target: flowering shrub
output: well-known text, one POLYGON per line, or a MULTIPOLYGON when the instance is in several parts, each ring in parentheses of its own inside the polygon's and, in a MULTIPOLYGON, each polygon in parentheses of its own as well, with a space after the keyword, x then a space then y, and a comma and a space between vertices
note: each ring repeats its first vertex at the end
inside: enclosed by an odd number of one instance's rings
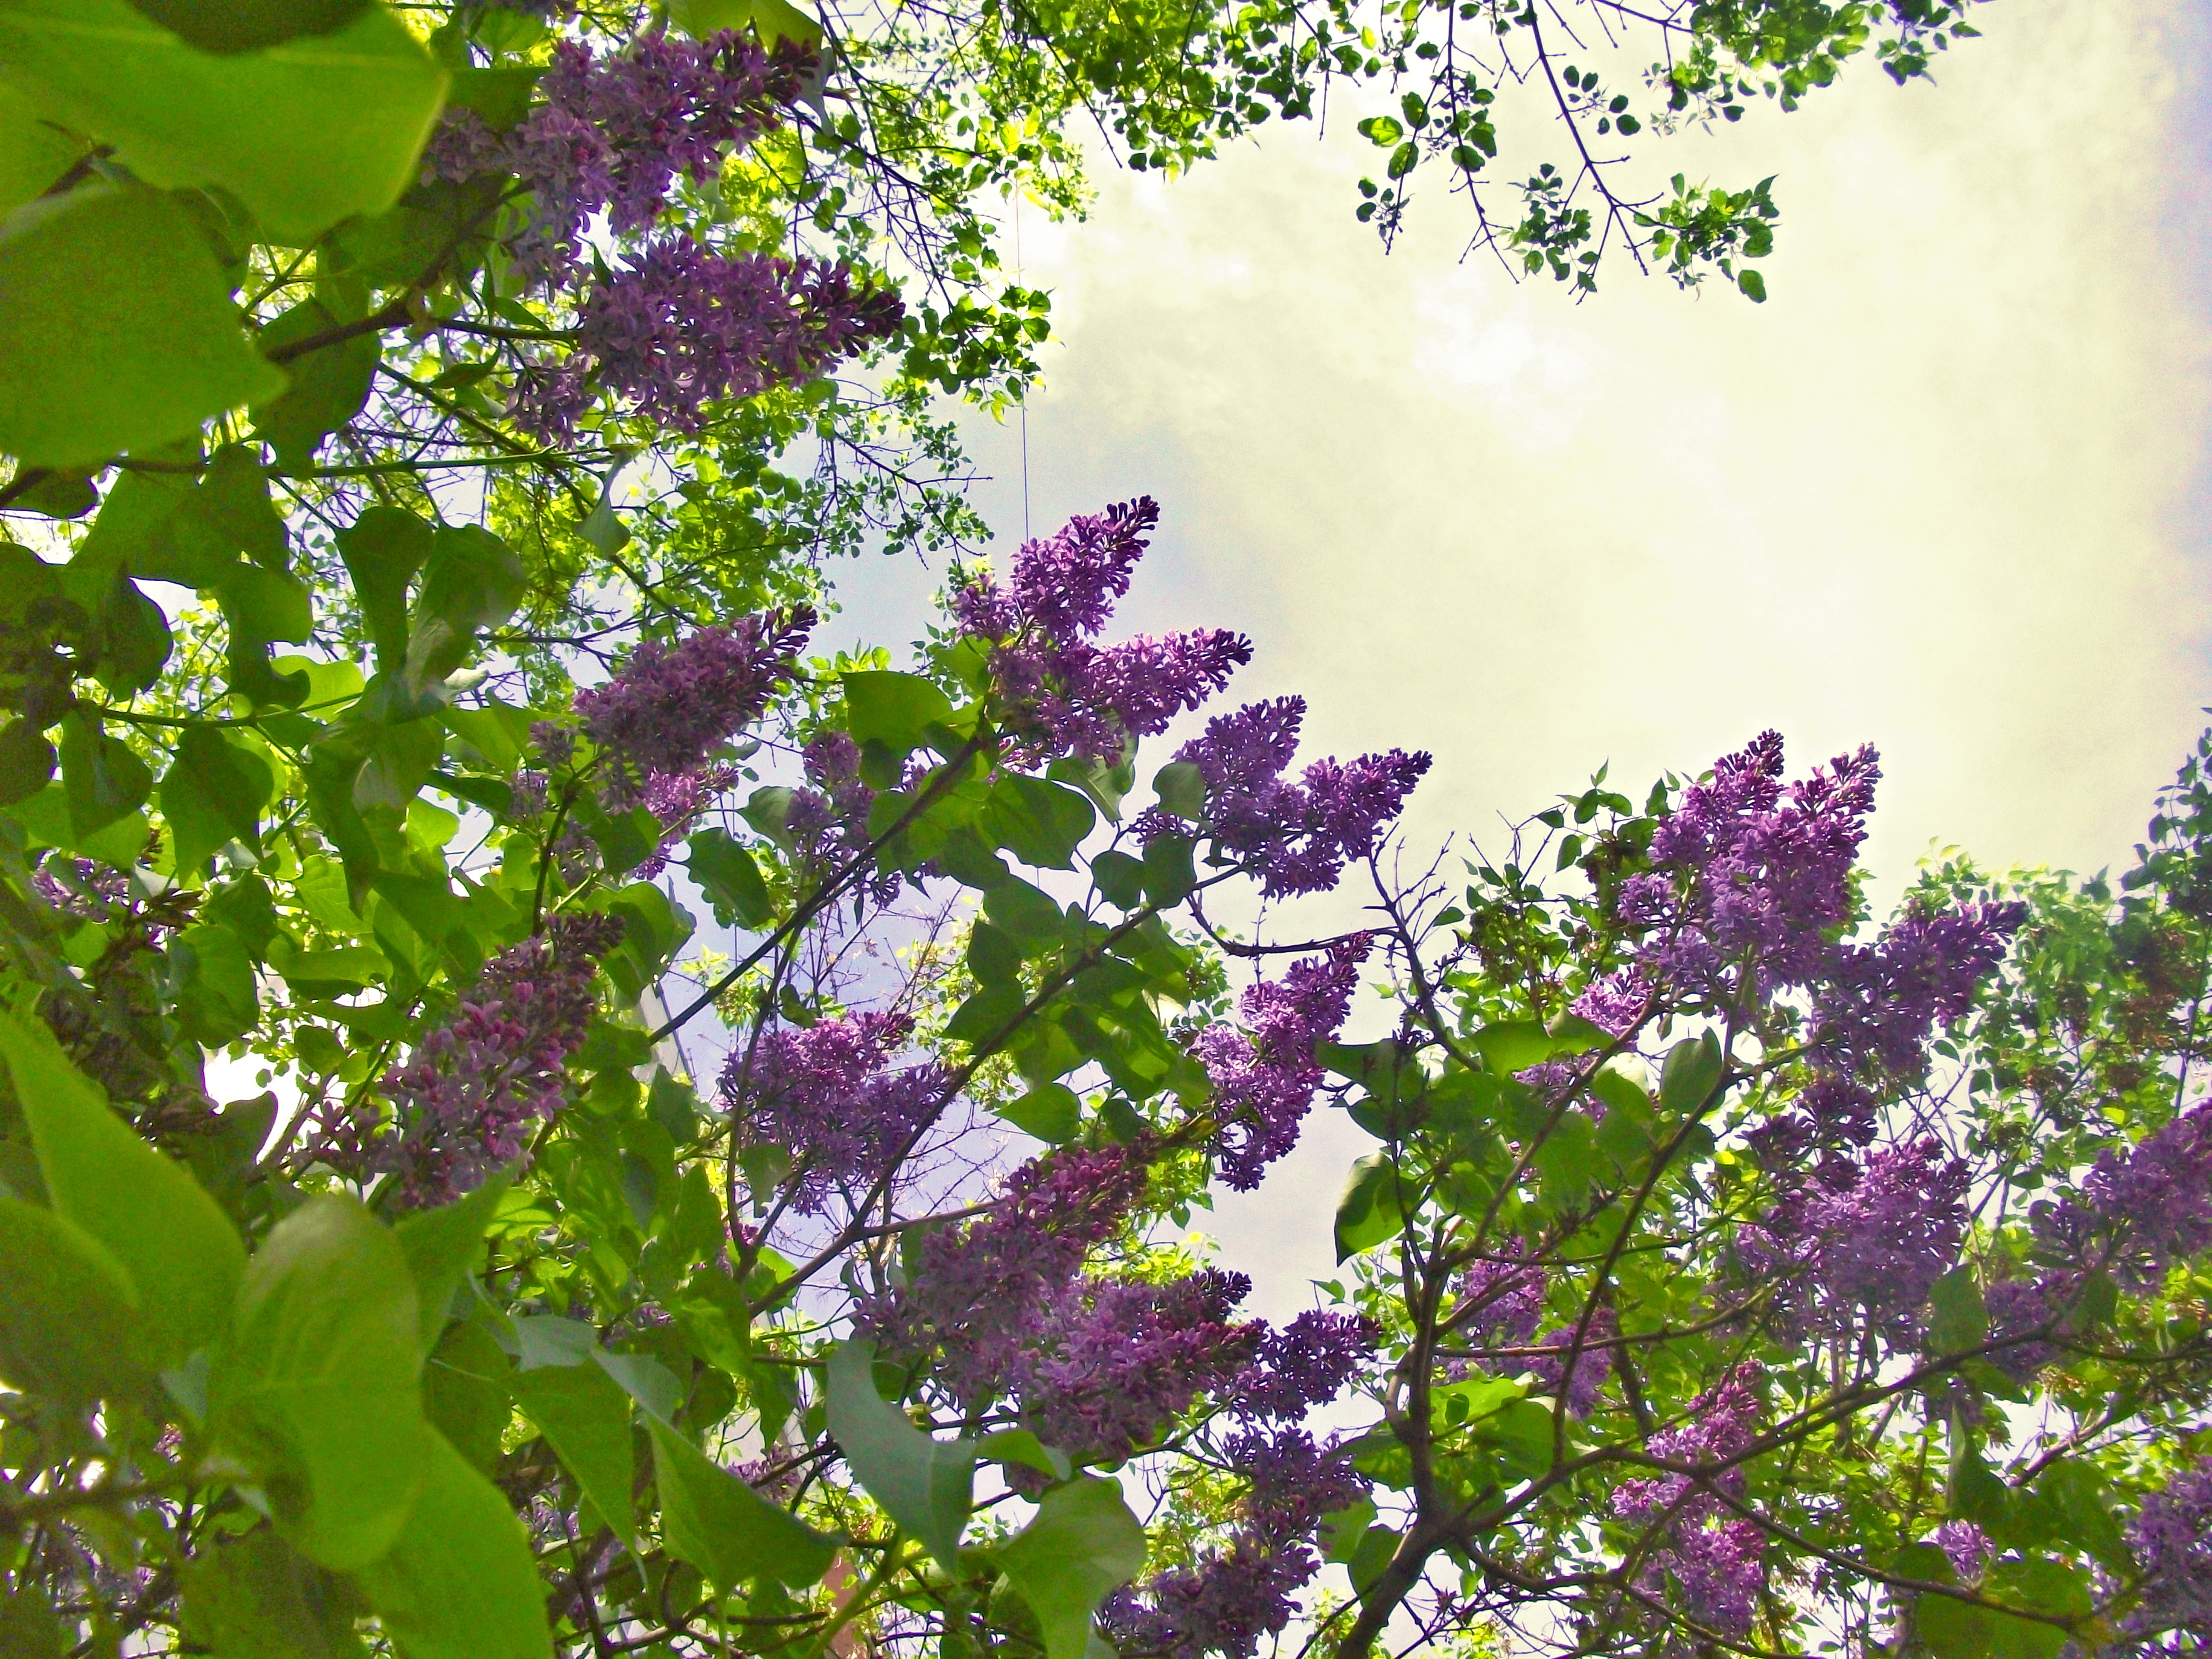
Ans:
MULTIPOLYGON (((1596 781, 1468 858, 1466 888, 1398 880, 1398 821, 1430 756, 1300 757, 1300 698, 1213 711, 1253 645, 1219 628, 1114 636, 1161 514, 1147 499, 1079 516, 994 568, 963 561, 916 657, 814 654, 828 553, 957 544, 975 530, 930 389, 1005 407, 1048 331, 1043 296, 999 287, 983 194, 1010 185, 1077 205, 1060 114, 1089 102, 1143 155, 1176 164, 1333 78, 1382 76, 1313 8, 1031 21, 1000 8, 814 21, 785 4, 198 7, 0 7, 10 149, 0 396, 0 1651, 486 1659, 895 1655, 1242 1659, 1278 1642, 1362 1659, 1379 1643, 1583 1654, 2177 1655, 2207 1644, 2212 1119, 2203 1070, 2212 930, 2212 737, 2187 764, 2123 887, 1933 865, 1886 926, 1869 923, 1856 865, 1880 773, 1869 749, 1792 780, 1773 733, 1637 803, 1596 781), (1218 1189, 1266 1192, 1321 1120, 1366 1137, 1332 1219, 1339 1274, 1288 1319, 1254 1316, 1251 1280, 1188 1232, 1218 1189), (1315 938, 1309 896, 1363 903, 1358 930, 1315 938)), ((1869 37, 1863 11, 1713 6, 1663 20, 1674 108, 1729 109, 1751 67, 1793 99, 1869 37)), ((1462 104, 1363 124, 1392 154, 1386 232, 1415 169, 1490 155, 1489 91, 1435 15, 1380 22, 1462 104)), ((1628 239, 1683 269, 1752 252, 1774 210, 1764 189, 1678 194, 1628 239)), ((1514 246, 1564 273, 1579 212, 1539 181, 1514 246)), ((1911 80, 1958 9, 1895 4, 1885 64, 1911 80)), ((1509 65, 1554 67, 1534 14, 1475 8, 1509 65)), ((1560 112, 1627 135, 1635 117, 1576 68, 1560 112)))

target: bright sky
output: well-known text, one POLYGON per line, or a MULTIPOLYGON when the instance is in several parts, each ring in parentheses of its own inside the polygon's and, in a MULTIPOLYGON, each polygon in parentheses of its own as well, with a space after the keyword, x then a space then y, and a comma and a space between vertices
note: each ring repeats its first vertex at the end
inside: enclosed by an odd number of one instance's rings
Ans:
MULTIPOLYGON (((1164 529, 1121 617, 1133 630, 1226 624, 1257 642, 1232 699, 1304 692, 1314 753, 1418 745, 1437 757, 1407 823, 1417 847, 1534 810, 1610 757, 1615 779, 1639 789, 1666 767, 1695 770, 1769 724, 1786 734, 1796 767, 1872 740, 1887 772, 1869 859, 1889 896, 1932 840, 1964 844, 1990 861, 2120 866, 2212 695, 2206 606, 2212 213, 2212 20, 2187 0, 1996 0, 1978 15, 1986 36, 1941 63, 1941 86, 1897 89, 1867 61, 1792 117, 1764 108, 1730 131, 1664 146, 1666 167, 1736 185, 1774 172, 1784 217, 1763 308, 1718 289, 1696 299, 1615 266, 1605 292, 1579 308, 1550 282, 1516 289, 1486 259, 1459 264, 1460 205, 1431 192, 1390 258, 1352 217, 1352 183, 1376 153, 1285 128, 1182 181, 1112 173, 1087 224, 1024 223, 1029 280, 1054 290, 1059 337, 1028 424, 1032 528, 1142 492, 1162 501, 1164 529)), ((1216 1216, 1225 1264, 1260 1273, 1259 1310, 1281 1314, 1328 1267, 1327 1217, 1359 1132, 1322 1121, 1259 1193, 1216 1216)), ((843 630, 872 641, 908 640, 934 574, 878 563, 848 578, 843 630)), ((1012 430, 978 436, 1003 555, 1020 533, 1019 459, 1012 430)))

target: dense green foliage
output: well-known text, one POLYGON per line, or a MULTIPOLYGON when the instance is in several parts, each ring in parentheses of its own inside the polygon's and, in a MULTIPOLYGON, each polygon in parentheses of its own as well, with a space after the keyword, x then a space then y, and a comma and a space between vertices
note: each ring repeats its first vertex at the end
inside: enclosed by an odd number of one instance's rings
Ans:
MULTIPOLYGON (((2125 887, 1935 866, 1887 930, 1839 908, 1864 803, 1830 814, 1815 898, 1773 922, 1801 972, 1726 940, 1698 980, 1679 952, 1719 867, 1665 849, 1713 783, 1666 780, 1639 805, 1596 782, 1471 869, 1464 896, 1385 882, 1379 841, 1425 757, 1285 774, 1296 720, 1249 709, 1138 781, 1138 745, 1218 690, 1246 647, 1225 635, 1096 646, 1150 520, 1133 507, 953 580, 919 659, 807 656, 806 621, 848 555, 975 544, 945 400, 1010 409, 1032 385, 1049 301, 1006 279, 997 240, 1008 192, 1079 211, 1084 118, 1127 165, 1182 170, 1265 122, 1344 109, 1384 155, 1356 210, 1394 237, 1418 180, 1471 197, 1477 238, 1586 292, 1608 244, 1687 282, 1714 268, 1755 300, 1778 209, 1767 185, 1634 193, 1612 148, 1809 94, 1862 52, 1903 83, 1966 27, 1953 3, 1513 6, 920 6, 808 15, 778 0, 612 8, 15 0, 0 6, 0 1647, 9 1652, 525 1659, 556 1653, 1243 1653, 1282 1631, 1350 1656, 1413 1632, 1451 1645, 1664 1653, 1918 1644, 1944 1659, 2051 1659, 2064 1641, 2177 1644, 2201 1623, 2157 1529, 2204 1437, 2206 1264, 2186 1193, 2151 1177, 2195 1156, 2208 956, 2208 786, 2193 760, 2125 887), (1268 1330, 1181 1236, 1218 1182, 1250 1187, 1312 1109, 1346 1111, 1376 1143, 1346 1181, 1334 1318, 1268 1330), (1374 936, 1291 945, 1218 933, 1204 905, 1225 884, 1289 899, 1371 877, 1374 936), (1957 1212, 1858 1204, 1912 1159, 1959 1185, 1957 1212), (1495 186, 1501 136, 1559 118, 1573 155, 1495 186), (1360 972, 1395 999, 1381 1041, 1335 1042, 1360 972), (1847 1222, 1916 1296, 1853 1279, 1847 1222), (1570 30, 1628 32, 1641 80, 1570 30), (1345 1569, 1352 1599, 1311 1594, 1311 1548, 1345 1569), (1809 1105, 1841 1089, 1867 1129, 1839 1133, 1809 1105), (1838 1060, 1844 1010, 1888 1046, 1838 1060), (1336 1449, 1305 1438, 1316 1407, 1356 1432, 1336 1449), (2096 1169, 2172 1208, 2107 1203, 2096 1169)), ((1784 892, 1784 855, 1728 879, 1784 892)))

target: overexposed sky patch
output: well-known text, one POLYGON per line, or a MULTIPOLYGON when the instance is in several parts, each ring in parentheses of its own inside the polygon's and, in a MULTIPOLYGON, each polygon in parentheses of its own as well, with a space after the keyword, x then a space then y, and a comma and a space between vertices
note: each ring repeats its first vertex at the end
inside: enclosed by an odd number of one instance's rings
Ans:
MULTIPOLYGON (((1516 287, 1485 257, 1462 263, 1460 205, 1431 191, 1389 258, 1351 214, 1364 144, 1285 127, 1181 180, 1109 173, 1088 223, 1023 225, 1028 280, 1054 290, 1058 336, 1028 428, 1032 527, 1142 492, 1163 501, 1164 529, 1121 617, 1133 629, 1231 625, 1258 646, 1231 697, 1304 693, 1318 750, 1422 746, 1437 757, 1407 826, 1421 847, 1539 807, 1605 760, 1632 787, 1779 727, 1799 768, 1866 740, 1881 748, 1887 775, 1869 859, 1891 896, 1931 841, 1961 843, 1996 863, 2120 864, 2212 697, 2208 665, 2205 416, 2212 380, 2207 151, 2212 144, 2212 30, 2188 0, 1995 0, 1978 15, 1985 35, 1940 64, 1941 86, 1896 89, 1867 61, 1791 117, 1763 108, 1733 130, 1654 147, 1664 167, 1733 185, 1774 173, 1784 215, 1765 306, 1637 279, 1615 258, 1603 293, 1579 307, 1551 283, 1516 287)), ((1218 1219, 1230 1265, 1270 1262, 1261 1300, 1280 1312, 1326 1265, 1326 1214, 1358 1133, 1319 1122, 1297 1156, 1218 1219)), ((933 574, 880 563, 840 574, 855 638, 910 639, 933 574)), ((976 434, 1003 553, 1020 534, 1019 453, 1013 428, 976 434)))

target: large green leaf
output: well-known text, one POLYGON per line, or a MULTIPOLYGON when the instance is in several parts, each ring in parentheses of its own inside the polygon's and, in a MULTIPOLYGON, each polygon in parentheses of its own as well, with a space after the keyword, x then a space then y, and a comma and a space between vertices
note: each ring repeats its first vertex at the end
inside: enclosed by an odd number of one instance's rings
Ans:
POLYGON ((602 1516, 627 1546, 635 1547, 631 1397, 604 1369, 587 1361, 584 1364, 542 1367, 514 1374, 509 1385, 523 1411, 547 1441, 602 1516))
POLYGON ((434 1344, 447 1322, 447 1310, 454 1289, 484 1255, 484 1241, 509 1181, 503 1177, 488 1182, 454 1203, 413 1212, 402 1218, 394 1229, 417 1289, 421 1344, 426 1350, 434 1344))
POLYGON ((948 1571, 958 1575, 960 1538, 970 1512, 976 1445, 968 1439, 940 1441, 918 1429, 896 1406, 882 1399, 873 1382, 873 1346, 864 1340, 852 1339, 838 1346, 826 1368, 828 1425, 861 1485, 902 1529, 925 1544, 948 1571))
POLYGON ((450 1328, 426 1359, 422 1386, 426 1419, 475 1468, 488 1474, 495 1470, 502 1453, 504 1433, 513 1415, 512 1366, 496 1340, 482 1324, 459 1322, 450 1328))
POLYGON ((172 1366, 224 1329, 245 1265, 245 1250, 229 1219, 185 1170, 146 1144, 110 1109, 94 1086, 72 1066, 45 1029, 0 1014, 0 1046, 33 1137, 41 1174, 54 1211, 96 1240, 120 1265, 138 1293, 138 1353, 151 1366, 172 1366))
POLYGON ((256 1472, 293 1544, 325 1566, 349 1571, 374 1560, 393 1546, 422 1486, 425 1433, 420 1400, 420 1315, 415 1281, 399 1240, 355 1199, 326 1194, 310 1200, 277 1224, 254 1257, 240 1287, 235 1333, 209 1376, 211 1429, 219 1444, 256 1472))
POLYGON ((243 939, 228 927, 203 923, 184 930, 171 945, 170 956, 179 1021, 186 1036, 204 1048, 219 1048, 246 1034, 258 1022, 258 992, 254 956, 243 939))
POLYGON ((422 1495, 387 1554, 353 1575, 397 1649, 409 1659, 548 1659, 552 1647, 544 1594, 525 1531, 507 1498, 431 1428, 420 1426, 422 1495))
POLYGON ((1725 1071, 1725 1058, 1717 1035, 1709 1031, 1698 1037, 1686 1039, 1671 1048, 1662 1065, 1659 1093, 1661 1106, 1668 1113, 1686 1116, 1705 1109, 1725 1071))
MULTIPOLYGON (((281 391, 285 379, 247 345, 216 259, 190 216, 178 202, 156 191, 101 185, 27 204, 0 222, 0 449, 34 465, 82 464, 185 437, 209 416, 281 391)), ((0 61, 6 59, 4 26, 20 13, 0 8, 0 61)))
POLYGON ((282 362, 291 382, 280 396, 256 401, 253 415, 255 434, 270 445, 281 466, 297 472, 312 465, 324 438, 346 426, 366 405, 382 355, 381 342, 374 331, 330 339, 342 326, 362 320, 366 313, 365 296, 356 285, 330 284, 276 318, 260 332, 259 347, 282 362), (319 339, 327 342, 307 349, 307 343, 319 339))
POLYGON ((465 660, 478 629, 498 625, 513 614, 526 591, 527 577, 520 557, 502 539, 477 526, 441 526, 435 530, 414 610, 406 654, 406 673, 417 687, 444 678, 465 660))
POLYGON ((917 675, 889 672, 848 672, 841 677, 846 696, 848 730, 861 746, 878 742, 901 757, 921 745, 927 726, 951 722, 954 711, 945 694, 933 683, 917 675))
POLYGON ((126 744, 101 730, 96 717, 79 710, 64 721, 60 756, 64 789, 71 830, 80 842, 136 811, 151 794, 153 779, 147 764, 126 744))
POLYGON ((398 672, 405 659, 408 636, 407 596, 410 584, 428 558, 433 538, 432 526, 424 520, 401 507, 380 504, 367 507, 353 525, 337 533, 336 544, 355 590, 380 672, 398 672))
POLYGON ((0 81, 0 215, 37 198, 60 179, 83 154, 84 146, 41 116, 32 100, 13 86, 0 81))
POLYGON ((179 1570, 185 1631, 199 1644, 228 1659, 355 1659, 365 1650, 352 1626, 360 1605, 353 1589, 290 1548, 273 1529, 265 1527, 200 1552, 179 1570))
POLYGON ((1339 1200, 1334 1223, 1335 1260, 1340 1262, 1397 1236, 1402 1222, 1403 1212, 1396 1165, 1386 1151, 1359 1158, 1352 1166, 1339 1200))
POLYGON ((0 1195, 0 1279, 8 1288, 0 1299, 0 1376, 19 1388, 73 1405, 128 1395, 149 1379, 135 1355, 136 1291, 122 1266, 98 1242, 58 1213, 0 1195))
POLYGON ((1042 867, 1073 869, 1074 852, 1096 823, 1096 813, 1090 801, 1078 792, 1044 780, 1007 773, 994 784, 988 795, 979 826, 995 845, 1008 849, 1024 863, 1042 867))
POLYGON ((160 784, 161 810, 172 832, 177 871, 181 874, 200 872, 216 851, 234 839, 251 848, 258 845, 258 814, 274 791, 275 779, 266 762, 256 752, 227 739, 216 726, 198 725, 188 727, 179 742, 174 760, 160 784))
POLYGON ((15 0, 0 11, 0 62, 10 79, 70 125, 112 144, 137 176, 161 186, 222 185, 240 198, 276 240, 301 246, 342 218, 388 210, 416 178, 418 155, 444 100, 447 75, 384 4, 369 4, 334 33, 297 37, 255 52, 223 55, 198 50, 124 0, 15 0))
POLYGON ((996 1551, 997 1558, 1036 1615, 1043 1635, 1048 1659, 1081 1659, 1092 1638, 1092 1614, 1107 1595, 1133 1579, 1143 1567, 1146 1548, 1143 1528, 1124 1502, 1118 1482, 1084 1476, 1047 1492, 1029 1526, 996 1551))
POLYGON ((835 1544, 713 1462, 674 1429, 648 1417, 660 1504, 662 1536, 669 1553, 698 1570, 709 1582, 726 1589, 763 1577, 793 1587, 813 1584, 829 1570, 835 1544))

